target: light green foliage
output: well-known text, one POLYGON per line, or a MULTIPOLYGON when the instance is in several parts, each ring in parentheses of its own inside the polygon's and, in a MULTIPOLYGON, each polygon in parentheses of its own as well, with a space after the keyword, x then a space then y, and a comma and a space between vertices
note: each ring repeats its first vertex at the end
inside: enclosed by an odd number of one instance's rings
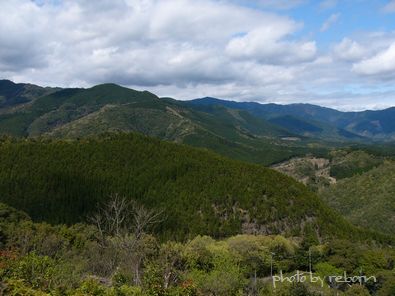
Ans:
POLYGON ((342 275, 344 271, 332 265, 327 262, 320 262, 314 265, 314 267, 315 273, 320 276, 323 277, 330 275, 342 275))
POLYGON ((56 267, 57 263, 52 258, 45 256, 39 256, 34 253, 31 253, 21 258, 21 260, 15 262, 10 271, 10 277, 14 278, 21 279, 27 284, 33 288, 45 291, 49 291, 53 288, 56 275, 58 271, 56 267))
POLYGON ((4 295, 13 296, 22 296, 26 295, 31 296, 48 296, 51 294, 41 291, 37 290, 29 286, 24 283, 24 280, 20 279, 9 279, 4 282, 4 295))
POLYGON ((222 296, 231 295, 241 295, 242 289, 246 282, 243 276, 243 271, 232 259, 227 251, 217 249, 217 251, 212 261, 211 260, 212 267, 207 271, 196 269, 192 269, 186 276, 186 278, 192 280, 201 291, 205 294, 224 295, 222 296))
MULTIPOLYGON (((122 264, 128 257, 124 254, 115 252, 120 257, 107 276, 99 276, 91 264, 92 258, 106 262, 106 255, 101 248, 91 248, 100 244, 96 236, 82 235, 77 241, 72 233, 78 228, 83 233, 89 233, 89 227, 84 228, 80 225, 69 227, 57 227, 39 224, 28 226, 33 229, 42 227, 48 233, 53 233, 60 237, 66 237, 76 244, 72 245, 68 240, 60 240, 58 247, 58 252, 50 256, 40 255, 34 252, 43 251, 42 246, 32 247, 32 252, 20 257, 2 251, 3 256, 8 256, 8 260, 0 261, 1 273, 8 295, 68 295, 83 296, 87 295, 98 296, 146 296, 159 295, 163 296, 228 295, 244 295, 255 292, 259 295, 331 295, 327 287, 321 289, 319 285, 305 284, 282 284, 274 291, 271 285, 270 272, 271 258, 275 274, 282 270, 291 276, 297 270, 306 270, 305 266, 299 264, 295 257, 303 248, 296 241, 280 236, 264 236, 240 235, 221 240, 215 240, 207 236, 197 236, 192 240, 183 244, 169 241, 158 244, 148 236, 134 252, 145 252, 151 250, 143 258, 140 271, 143 275, 141 284, 137 286, 134 282, 134 270, 125 268, 122 264)), ((324 245, 310 246, 312 255, 318 262, 313 264, 313 269, 316 275, 326 276, 340 274, 344 269, 351 274, 359 274, 361 268, 366 273, 373 272, 377 275, 379 282, 378 295, 390 295, 393 288, 393 275, 391 262, 395 261, 395 253, 389 249, 354 244, 343 241, 332 241, 324 245)), ((20 248, 9 235, 4 247, 20 248)), ((34 237, 26 236, 26 245, 32 245, 30 241, 35 242, 34 237)), ((364 291, 353 288, 346 293, 354 291, 364 291)), ((114 245, 108 250, 114 252, 114 245)), ((15 231, 15 227, 8 230, 15 231)))
POLYGON ((307 271, 309 254, 311 253, 313 272, 322 277, 341 274, 345 270, 349 275, 357 274, 377 275, 378 283, 365 286, 371 291, 379 291, 383 295, 388 295, 393 287, 393 262, 395 262, 395 253, 393 249, 342 240, 331 240, 323 244, 311 245, 306 249, 302 238, 289 239, 279 235, 239 235, 220 240, 216 240, 208 236, 198 236, 184 243, 168 241, 159 243, 155 237, 143 233, 136 244, 134 240, 130 241, 114 234, 106 234, 104 239, 91 226, 80 224, 69 226, 53 226, 43 223, 33 223, 28 218, 18 224, 12 220, 3 223, 6 227, 3 249, 0 249, 0 275, 4 282, 3 285, 12 296, 21 293, 36 295, 89 295, 118 296, 139 295, 143 296, 154 295, 168 296, 185 295, 244 295, 249 293, 259 295, 315 295, 319 292, 330 296, 329 288, 309 283, 305 285, 282 284, 274 291, 271 285, 271 266, 274 274, 283 273, 291 276, 298 270, 307 271))
POLYGON ((395 163, 393 159, 378 151, 367 152, 371 151, 365 147, 366 151, 362 150, 335 150, 331 152, 330 159, 319 159, 308 156, 303 158, 295 158, 288 161, 273 166, 273 168, 293 177, 298 180, 304 183, 321 196, 327 204, 340 212, 355 225, 392 235, 395 233, 395 202, 394 198, 395 194, 395 186, 393 181, 395 178, 395 163), (313 168, 313 162, 320 164, 320 168, 313 168))

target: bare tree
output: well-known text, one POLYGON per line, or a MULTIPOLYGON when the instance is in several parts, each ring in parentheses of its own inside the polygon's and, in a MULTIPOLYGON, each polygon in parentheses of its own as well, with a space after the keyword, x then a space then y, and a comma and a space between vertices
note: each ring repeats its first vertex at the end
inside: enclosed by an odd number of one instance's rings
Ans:
POLYGON ((129 200, 124 197, 120 197, 118 194, 110 195, 109 201, 100 206, 97 212, 90 217, 90 221, 96 225, 101 235, 122 236, 134 233, 136 237, 140 237, 144 232, 149 230, 153 226, 163 221, 163 211, 150 210, 132 200, 129 200))
POLYGON ((114 260, 118 264, 115 264, 115 270, 121 265, 128 264, 134 275, 134 282, 137 286, 141 284, 141 268, 145 257, 146 249, 144 246, 144 235, 155 225, 163 221, 163 212, 148 209, 134 201, 118 195, 118 194, 112 195, 108 202, 104 203, 90 219, 97 227, 100 237, 100 243, 102 248, 111 248, 114 260))
POLYGON ((163 212, 158 212, 154 210, 150 210, 141 205, 137 205, 135 202, 134 207, 134 213, 133 217, 134 223, 134 229, 135 237, 137 238, 141 238, 141 235, 146 231, 153 227, 154 225, 158 224, 163 221, 163 212))

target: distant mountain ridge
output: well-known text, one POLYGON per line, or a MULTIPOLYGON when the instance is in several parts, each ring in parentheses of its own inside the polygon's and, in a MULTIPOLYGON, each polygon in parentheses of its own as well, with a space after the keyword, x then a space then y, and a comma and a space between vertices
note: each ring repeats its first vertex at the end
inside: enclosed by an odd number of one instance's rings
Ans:
MULTIPOLYGON (((21 137, 36 137, 40 136, 56 138, 76 138, 90 136, 108 132, 137 132, 162 139, 210 149, 226 156, 246 161, 268 164, 279 161, 297 155, 302 155, 311 150, 305 143, 301 145, 282 141, 281 137, 291 137, 296 135, 279 126, 257 117, 246 111, 227 108, 222 106, 209 107, 204 109, 187 105, 183 102, 168 98, 160 98, 147 91, 138 91, 112 84, 102 84, 86 89, 78 88, 58 89, 48 94, 38 95, 27 102, 18 104, 10 108, 0 108, 0 134, 21 137)), ((11 81, 7 84, 16 87, 11 81)))
POLYGON ((291 125, 297 120, 306 125, 310 125, 309 128, 303 131, 308 133, 312 126, 327 136, 329 135, 325 131, 330 132, 331 137, 336 135, 348 138, 372 140, 395 140, 395 107, 374 111, 370 110, 357 112, 344 112, 329 108, 310 104, 297 104, 281 105, 272 103, 266 104, 262 104, 254 102, 239 102, 222 100, 209 97, 188 101, 192 105, 219 105, 231 108, 245 110, 258 117, 274 122, 281 126, 285 127, 291 125), (281 121, 277 120, 282 117, 281 121))
POLYGON ((19 137, 28 137, 77 138, 117 131, 128 132, 137 132, 162 139, 210 149, 229 157, 267 165, 310 152, 320 153, 327 149, 329 142, 340 143, 368 143, 374 141, 392 141, 395 137, 395 125, 392 120, 395 116, 395 108, 378 111, 354 112, 344 112, 308 104, 279 105, 248 102, 241 103, 210 98, 206 98, 187 101, 181 101, 170 98, 161 98, 147 91, 138 91, 110 83, 98 85, 90 88, 48 88, 27 84, 16 84, 7 80, 0 80, 0 135, 9 135, 19 137))
POLYGON ((19 83, 21 84, 16 84, 11 81, 7 80, 0 80, 0 108, 10 107, 30 102, 31 101, 38 97, 49 94, 60 89, 57 88, 42 87, 35 85, 31 84, 27 84, 19 83))

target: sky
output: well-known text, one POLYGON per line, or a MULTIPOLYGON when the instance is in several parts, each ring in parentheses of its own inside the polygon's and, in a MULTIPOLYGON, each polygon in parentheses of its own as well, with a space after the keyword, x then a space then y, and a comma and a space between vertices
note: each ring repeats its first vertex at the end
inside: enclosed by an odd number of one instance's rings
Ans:
POLYGON ((208 96, 237 101, 273 102, 282 104, 297 103, 309 103, 344 110, 381 109, 395 105, 395 0, 383 0, 213 0, 0 0, 0 78, 46 86, 75 87, 90 87, 97 84, 110 82, 141 90, 148 90, 158 95, 184 100, 208 96))

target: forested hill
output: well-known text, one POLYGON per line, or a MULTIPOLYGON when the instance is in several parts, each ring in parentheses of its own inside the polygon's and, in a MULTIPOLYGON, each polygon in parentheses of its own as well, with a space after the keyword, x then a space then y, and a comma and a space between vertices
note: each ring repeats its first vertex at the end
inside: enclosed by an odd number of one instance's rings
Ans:
POLYGON ((57 138, 71 138, 84 137, 101 134, 105 132, 137 132, 162 139, 210 149, 228 157, 267 165, 284 160, 296 155, 300 155, 317 150, 308 148, 305 143, 283 141, 281 137, 288 137, 294 135, 285 129, 270 123, 263 119, 252 116, 249 112, 221 107, 203 108, 194 108, 179 101, 167 98, 159 98, 155 95, 147 91, 138 91, 113 84, 102 84, 86 89, 79 88, 73 89, 47 89, 36 86, 27 86, 23 84, 16 84, 6 80, 0 80, 0 135, 8 135, 20 137, 32 137, 43 136, 57 138), (13 103, 12 107, 1 105, 1 100, 13 103))
POLYGON ((385 160, 382 164, 377 166, 366 172, 356 174, 349 178, 342 179, 336 184, 321 191, 321 196, 326 202, 341 213, 352 222, 367 228, 382 231, 388 233, 395 234, 395 160, 385 160))
POLYGON ((326 139, 330 138, 335 139, 361 140, 364 141, 369 140, 394 141, 395 131, 395 126, 394 121, 395 111, 394 107, 382 110, 354 112, 342 112, 337 110, 309 104, 291 104, 287 105, 271 104, 262 104, 254 102, 236 102, 207 97, 190 101, 187 103, 196 106, 223 106, 228 108, 248 111, 253 115, 285 128, 289 131, 301 135, 306 135, 326 139))
POLYGON ((290 235, 310 236, 314 239, 331 236, 346 237, 355 237, 365 235, 354 228, 331 210, 314 194, 303 185, 284 175, 264 167, 226 159, 211 152, 158 140, 135 134, 119 134, 93 139, 63 141, 55 140, 3 140, 0 146, 0 197, 1 201, 27 212, 36 221, 48 221, 52 223, 73 223, 84 220, 88 214, 95 210, 98 202, 108 199, 110 195, 116 193, 133 199, 150 208, 161 210, 165 213, 164 222, 159 226, 158 233, 167 238, 182 239, 200 234, 208 234, 219 237, 240 233, 279 233, 290 235))
POLYGON ((22 83, 16 84, 11 81, 7 80, 0 80, 0 109, 5 110, 9 110, 17 106, 21 106, 34 100, 39 97, 47 95, 56 92, 59 88, 46 88, 35 85, 22 83))

